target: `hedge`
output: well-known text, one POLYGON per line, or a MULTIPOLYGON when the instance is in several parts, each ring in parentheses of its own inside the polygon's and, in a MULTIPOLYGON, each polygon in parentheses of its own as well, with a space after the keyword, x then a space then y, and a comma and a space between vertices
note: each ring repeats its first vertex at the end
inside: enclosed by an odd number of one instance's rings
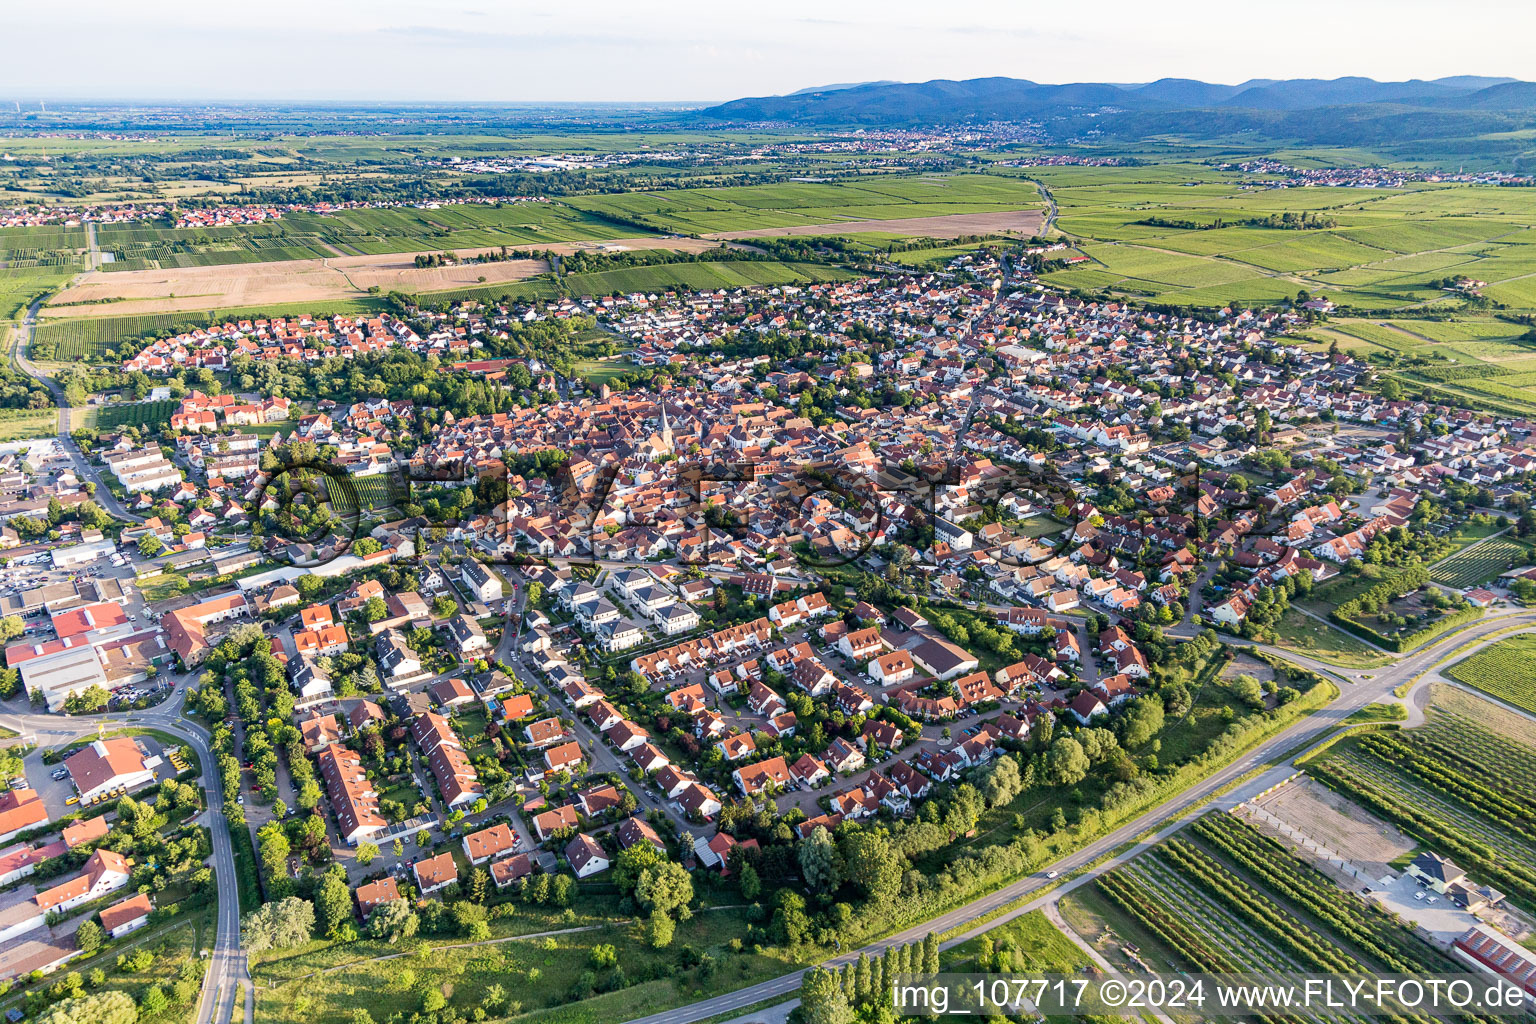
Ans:
POLYGON ((1474 621, 1482 615, 1480 609, 1470 607, 1444 616, 1410 634, 1389 638, 1353 618, 1367 602, 1381 604, 1429 585, 1428 570, 1422 566, 1413 566, 1398 571, 1386 577, 1368 591, 1337 606, 1330 614, 1331 619, 1346 630, 1384 649, 1396 653, 1411 649, 1465 623, 1474 621))

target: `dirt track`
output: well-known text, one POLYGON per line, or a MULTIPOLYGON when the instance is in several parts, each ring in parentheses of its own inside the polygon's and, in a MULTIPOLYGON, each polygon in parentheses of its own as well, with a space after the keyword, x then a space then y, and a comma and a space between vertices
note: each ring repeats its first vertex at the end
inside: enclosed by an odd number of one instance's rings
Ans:
POLYGON ((936 238, 953 238, 962 236, 1009 232, 1035 235, 1045 223, 1045 210, 1029 210, 965 214, 889 220, 851 220, 821 224, 745 230, 710 234, 706 238, 720 240, 757 238, 796 235, 814 235, 877 232, 899 235, 917 235, 936 238))
MULTIPOLYGON (((421 269, 413 266, 414 252, 189 268, 83 273, 41 311, 43 316, 105 316, 322 301, 361 297, 374 285, 385 291, 436 291, 523 280, 549 270, 543 260, 522 260, 421 269)), ((661 248, 693 252, 716 248, 719 243, 706 240, 656 237, 561 243, 537 247, 563 255, 610 246, 625 249, 661 248)), ((453 250, 462 257, 496 250, 482 247, 453 250)))

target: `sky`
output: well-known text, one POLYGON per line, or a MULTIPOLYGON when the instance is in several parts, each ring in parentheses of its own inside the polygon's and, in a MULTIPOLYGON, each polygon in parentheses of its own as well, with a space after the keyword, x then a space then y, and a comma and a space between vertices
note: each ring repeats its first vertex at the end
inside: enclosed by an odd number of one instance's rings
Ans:
POLYGON ((257 4, 172 0, 74 0, 65 15, 47 4, 6 4, 0 17, 10 44, 0 68, 0 100, 79 99, 485 102, 704 102, 776 94, 829 83, 1004 76, 1051 83, 1079 81, 1137 82, 1172 76, 1233 84, 1252 78, 1333 78, 1351 74, 1389 80, 1474 74, 1536 79, 1536 4, 1522 0, 1298 0, 1272 5, 1250 0, 1106 0, 1047 3, 1013 0, 938 3, 907 0, 712 0, 579 0, 261 0, 257 4))

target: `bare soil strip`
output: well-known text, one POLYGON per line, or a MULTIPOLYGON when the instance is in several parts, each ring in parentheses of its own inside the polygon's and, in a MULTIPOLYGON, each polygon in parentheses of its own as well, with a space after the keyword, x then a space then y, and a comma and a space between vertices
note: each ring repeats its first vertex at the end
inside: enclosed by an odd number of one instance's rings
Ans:
POLYGON ((946 238, 1006 232, 1037 234, 1045 225, 1046 213, 1042 209, 947 215, 930 217, 884 220, 849 220, 831 223, 733 231, 704 235, 709 239, 741 239, 801 235, 845 234, 867 232, 946 238))

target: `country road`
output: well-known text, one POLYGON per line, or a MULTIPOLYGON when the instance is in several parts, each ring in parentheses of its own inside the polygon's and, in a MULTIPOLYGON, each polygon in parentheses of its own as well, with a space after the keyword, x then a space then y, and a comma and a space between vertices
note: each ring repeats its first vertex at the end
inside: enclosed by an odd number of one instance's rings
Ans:
MULTIPOLYGON (((1289 761, 1270 763, 1276 757, 1323 740, 1357 709, 1391 697, 1394 687, 1418 677, 1448 654, 1466 645, 1480 645, 1488 634, 1519 625, 1536 625, 1536 611, 1524 611, 1483 621, 1432 642, 1375 672, 1329 669, 1331 675, 1344 681, 1338 699, 1267 739, 1215 773, 1094 842, 1032 874, 954 910, 857 949, 846 950, 822 963, 837 967, 855 961, 861 951, 875 956, 888 947, 918 941, 929 933, 958 932, 940 947, 944 950, 1013 919, 1093 877, 1093 872, 1057 887, 1047 872, 1063 875, 1085 868, 1127 844, 1136 844, 1104 864, 1104 869, 1119 863, 1182 827, 1210 806, 1229 807, 1261 792, 1292 772, 1289 761), (1022 904, 972 929, 963 927, 1018 901, 1022 904), (1049 887, 1050 891, 1034 901, 1024 898, 1049 887), (1218 792, 1236 783, 1233 789, 1217 798, 1218 792)), ((797 992, 804 970, 797 970, 765 982, 627 1022, 631 1024, 691 1024, 797 992)), ((1298 663, 1311 660, 1276 652, 1298 663)))

